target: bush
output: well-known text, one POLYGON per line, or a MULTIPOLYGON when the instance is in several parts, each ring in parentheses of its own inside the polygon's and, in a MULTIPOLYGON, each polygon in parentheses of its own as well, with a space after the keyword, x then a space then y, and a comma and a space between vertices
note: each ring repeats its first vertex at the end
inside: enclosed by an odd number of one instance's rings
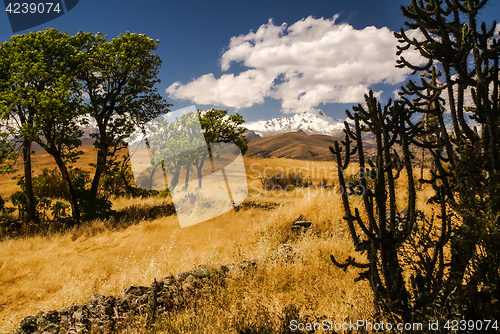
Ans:
POLYGON ((91 220, 106 217, 113 213, 115 211, 111 210, 112 204, 107 198, 103 197, 91 198, 89 190, 79 191, 78 201, 81 214, 81 218, 84 220, 91 220))
POLYGON ((305 177, 300 173, 284 174, 283 172, 279 172, 269 177, 266 176, 261 180, 264 190, 271 190, 275 189, 284 190, 290 190, 296 187, 303 187, 312 185, 311 180, 305 180, 305 177))
POLYGON ((69 207, 69 205, 59 201, 57 201, 52 207, 52 212, 53 218, 59 218, 67 216, 67 212, 66 211, 69 207))
POLYGON ((16 191, 11 197, 11 201, 14 206, 17 206, 19 213, 19 217, 22 218, 24 214, 25 211, 26 213, 26 195, 24 191, 16 191))
MULTIPOLYGON (((40 198, 44 197, 69 199, 69 193, 67 185, 65 181, 57 168, 50 170, 46 168, 41 172, 43 173, 33 177, 33 190, 35 196, 40 198)), ((69 172, 75 190, 80 191, 84 189, 90 181, 90 173, 80 168, 72 168, 69 172)))

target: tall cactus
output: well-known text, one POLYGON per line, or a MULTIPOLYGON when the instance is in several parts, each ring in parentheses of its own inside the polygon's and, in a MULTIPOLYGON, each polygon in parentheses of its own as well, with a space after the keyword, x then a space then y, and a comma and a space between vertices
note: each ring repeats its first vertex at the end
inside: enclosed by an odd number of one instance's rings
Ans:
MULTIPOLYGON (((499 70, 500 46, 495 23, 488 29, 484 23, 478 28, 477 17, 480 10, 487 4, 488 0, 411 0, 411 5, 402 8, 403 13, 409 20, 405 25, 420 32, 419 38, 410 38, 408 32, 402 29, 394 35, 399 39, 397 66, 419 72, 422 77, 419 84, 410 80, 400 93, 401 101, 389 102, 383 109, 370 92, 366 98, 367 110, 358 104, 348 116, 355 121, 354 131, 346 127, 346 143, 356 141, 360 167, 364 168, 367 161, 371 168, 380 169, 373 192, 367 188, 363 197, 364 219, 357 209, 352 212, 352 203, 347 193, 342 198, 346 217, 357 252, 367 252, 367 263, 362 263, 350 258, 343 264, 331 257, 334 264, 346 268, 350 266, 370 268, 359 276, 370 281, 377 304, 381 309, 402 319, 422 319, 450 315, 464 319, 500 318, 500 141, 499 70), (416 166, 411 151, 417 147, 426 150, 434 159, 429 179, 420 181, 432 185, 435 194, 428 200, 437 214, 426 217, 416 208, 416 195, 412 169, 416 166), (395 195, 395 181, 400 175, 403 167, 408 179, 404 185, 400 182, 397 186, 407 192, 407 213, 402 216, 395 195), (376 139, 376 158, 372 161, 366 159, 361 136, 362 131, 370 132, 376 139), (416 49, 428 62, 424 65, 411 64, 404 56, 406 50, 416 49), (422 124, 414 119, 432 119, 433 123, 422 124), (468 119, 476 121, 475 127, 468 119), (468 93, 472 102, 467 103, 468 93)), ((338 142, 331 150, 336 157, 339 170, 345 167, 352 152, 348 150, 343 156, 338 142)), ((345 178, 339 177, 340 184, 345 187, 345 178)), ((366 187, 366 180, 361 180, 361 185, 366 187)))
MULTIPOLYGON (((344 263, 339 263, 332 254, 331 259, 334 264, 345 269, 350 266, 368 269, 361 273, 359 279, 368 279, 374 294, 375 301, 382 311, 389 311, 403 320, 410 320, 416 297, 410 293, 409 282, 405 282, 402 274, 407 264, 401 254, 408 245, 408 239, 416 235, 417 223, 430 225, 432 223, 423 219, 417 220, 417 216, 421 216, 421 212, 416 210, 416 195, 413 171, 413 156, 410 150, 410 145, 420 130, 420 123, 411 124, 412 113, 402 101, 390 102, 383 108, 370 91, 365 97, 367 108, 360 105, 353 107, 354 115, 347 111, 348 117, 354 121, 354 129, 346 126, 345 151, 344 157, 338 141, 330 150, 336 156, 340 186, 344 189, 349 189, 343 174, 353 154, 357 151, 360 169, 369 171, 364 175, 376 175, 374 189, 369 189, 366 178, 360 178, 360 184, 364 189, 362 200, 366 216, 364 220, 356 207, 353 212, 350 196, 355 192, 342 192, 342 199, 346 219, 356 250, 362 254, 366 252, 368 263, 361 263, 349 257, 344 263), (366 156, 362 132, 369 132, 374 136, 376 143, 376 154, 373 160, 366 156), (396 182, 404 172, 406 176, 405 188, 407 192, 407 203, 397 203, 396 182), (348 146, 353 140, 356 144, 356 149, 351 151, 348 146), (405 214, 400 213, 404 208, 405 214)), ((439 251, 442 255, 442 246, 436 252, 436 260, 433 264, 419 262, 419 268, 415 268, 414 277, 422 271, 420 267, 438 264, 439 251)), ((429 281, 434 281, 433 272, 424 273, 429 281)), ((448 228, 446 223, 444 229, 448 228)))

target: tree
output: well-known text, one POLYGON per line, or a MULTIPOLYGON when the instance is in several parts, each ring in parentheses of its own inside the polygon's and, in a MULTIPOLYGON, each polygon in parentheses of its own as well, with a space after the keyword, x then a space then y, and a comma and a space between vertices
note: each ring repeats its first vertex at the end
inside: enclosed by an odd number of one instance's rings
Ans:
MULTIPOLYGON (((241 126, 244 122, 243 117, 237 113, 227 116, 227 110, 217 110, 213 108, 212 109, 205 111, 198 110, 201 126, 203 130, 205 139, 208 145, 210 158, 212 158, 212 153, 210 144, 219 143, 232 143, 239 147, 242 154, 245 154, 248 149, 248 139, 244 136, 245 128, 241 126)), ((202 181, 201 172, 206 159, 203 155, 196 158, 195 165, 197 170, 198 182, 198 188, 202 188, 202 181)))
POLYGON ((101 176, 108 166, 112 165, 115 159, 115 153, 120 149, 126 147, 125 140, 138 127, 161 114, 169 111, 169 105, 158 93, 154 85, 161 82, 157 76, 161 65, 161 61, 158 55, 153 54, 159 43, 144 35, 127 32, 109 41, 104 35, 79 32, 76 37, 85 48, 78 56, 79 65, 77 77, 83 85, 83 91, 87 99, 85 111, 95 122, 99 132, 92 134, 97 152, 96 168, 90 191, 90 197, 96 198, 98 192, 101 176))
POLYGON ((204 147, 206 152, 206 144, 203 139, 203 135, 197 115, 194 111, 190 111, 178 116, 172 121, 164 117, 159 117, 152 122, 147 124, 147 132, 151 134, 148 139, 148 143, 151 148, 151 154, 153 158, 152 165, 150 172, 149 188, 153 188, 155 175, 159 170, 164 169, 169 178, 169 189, 173 193, 179 182, 179 178, 182 170, 185 170, 186 180, 189 178, 189 171, 196 157, 201 155, 204 147))
POLYGON ((202 188, 202 170, 206 162, 211 163, 213 151, 210 144, 221 143, 232 143, 238 146, 242 153, 246 153, 248 140, 243 135, 245 129, 239 126, 244 123, 242 116, 237 114, 227 116, 227 110, 210 109, 206 111, 197 110, 197 112, 191 111, 184 113, 171 121, 166 117, 159 117, 147 125, 146 132, 152 134, 148 139, 152 151, 153 161, 152 167, 149 171, 149 182, 143 182, 149 187, 153 187, 155 175, 162 167, 169 177, 169 188, 172 193, 179 182, 180 175, 184 172, 184 186, 188 188, 190 171, 194 165, 197 171, 198 188, 202 188))
POLYGON ((80 93, 78 84, 74 78, 75 58, 77 47, 69 36, 54 29, 48 29, 44 31, 22 35, 13 36, 11 41, 3 43, 0 49, 0 74, 1 118, 9 122, 8 128, 11 135, 22 142, 22 148, 24 164, 24 179, 28 220, 38 221, 32 183, 31 166, 31 144, 36 141, 54 158, 68 186, 73 217, 77 223, 80 217, 76 194, 72 186, 67 167, 68 160, 74 160, 77 154, 71 150, 81 144, 79 138, 82 134, 76 122, 76 118, 79 114, 80 93))

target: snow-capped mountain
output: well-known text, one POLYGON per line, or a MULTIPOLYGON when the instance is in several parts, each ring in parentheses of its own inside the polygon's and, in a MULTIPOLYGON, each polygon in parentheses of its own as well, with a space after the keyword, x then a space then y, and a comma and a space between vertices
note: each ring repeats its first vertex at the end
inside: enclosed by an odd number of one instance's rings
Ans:
POLYGON ((244 126, 248 129, 263 137, 290 132, 302 132, 309 135, 312 134, 319 134, 340 137, 344 137, 344 120, 335 120, 327 116, 319 109, 312 108, 308 110, 290 117, 273 118, 267 121, 247 122, 244 126))

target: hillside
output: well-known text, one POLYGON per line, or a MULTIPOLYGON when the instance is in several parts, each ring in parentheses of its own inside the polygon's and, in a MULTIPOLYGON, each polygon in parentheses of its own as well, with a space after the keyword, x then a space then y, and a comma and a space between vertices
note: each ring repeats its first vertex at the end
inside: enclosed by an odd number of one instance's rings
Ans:
POLYGON ((324 135, 309 135, 299 132, 290 132, 267 137, 263 137, 250 140, 248 146, 247 157, 261 158, 283 158, 318 161, 327 161, 334 160, 334 158, 329 150, 330 146, 334 146, 335 141, 341 142, 342 138, 324 135))

